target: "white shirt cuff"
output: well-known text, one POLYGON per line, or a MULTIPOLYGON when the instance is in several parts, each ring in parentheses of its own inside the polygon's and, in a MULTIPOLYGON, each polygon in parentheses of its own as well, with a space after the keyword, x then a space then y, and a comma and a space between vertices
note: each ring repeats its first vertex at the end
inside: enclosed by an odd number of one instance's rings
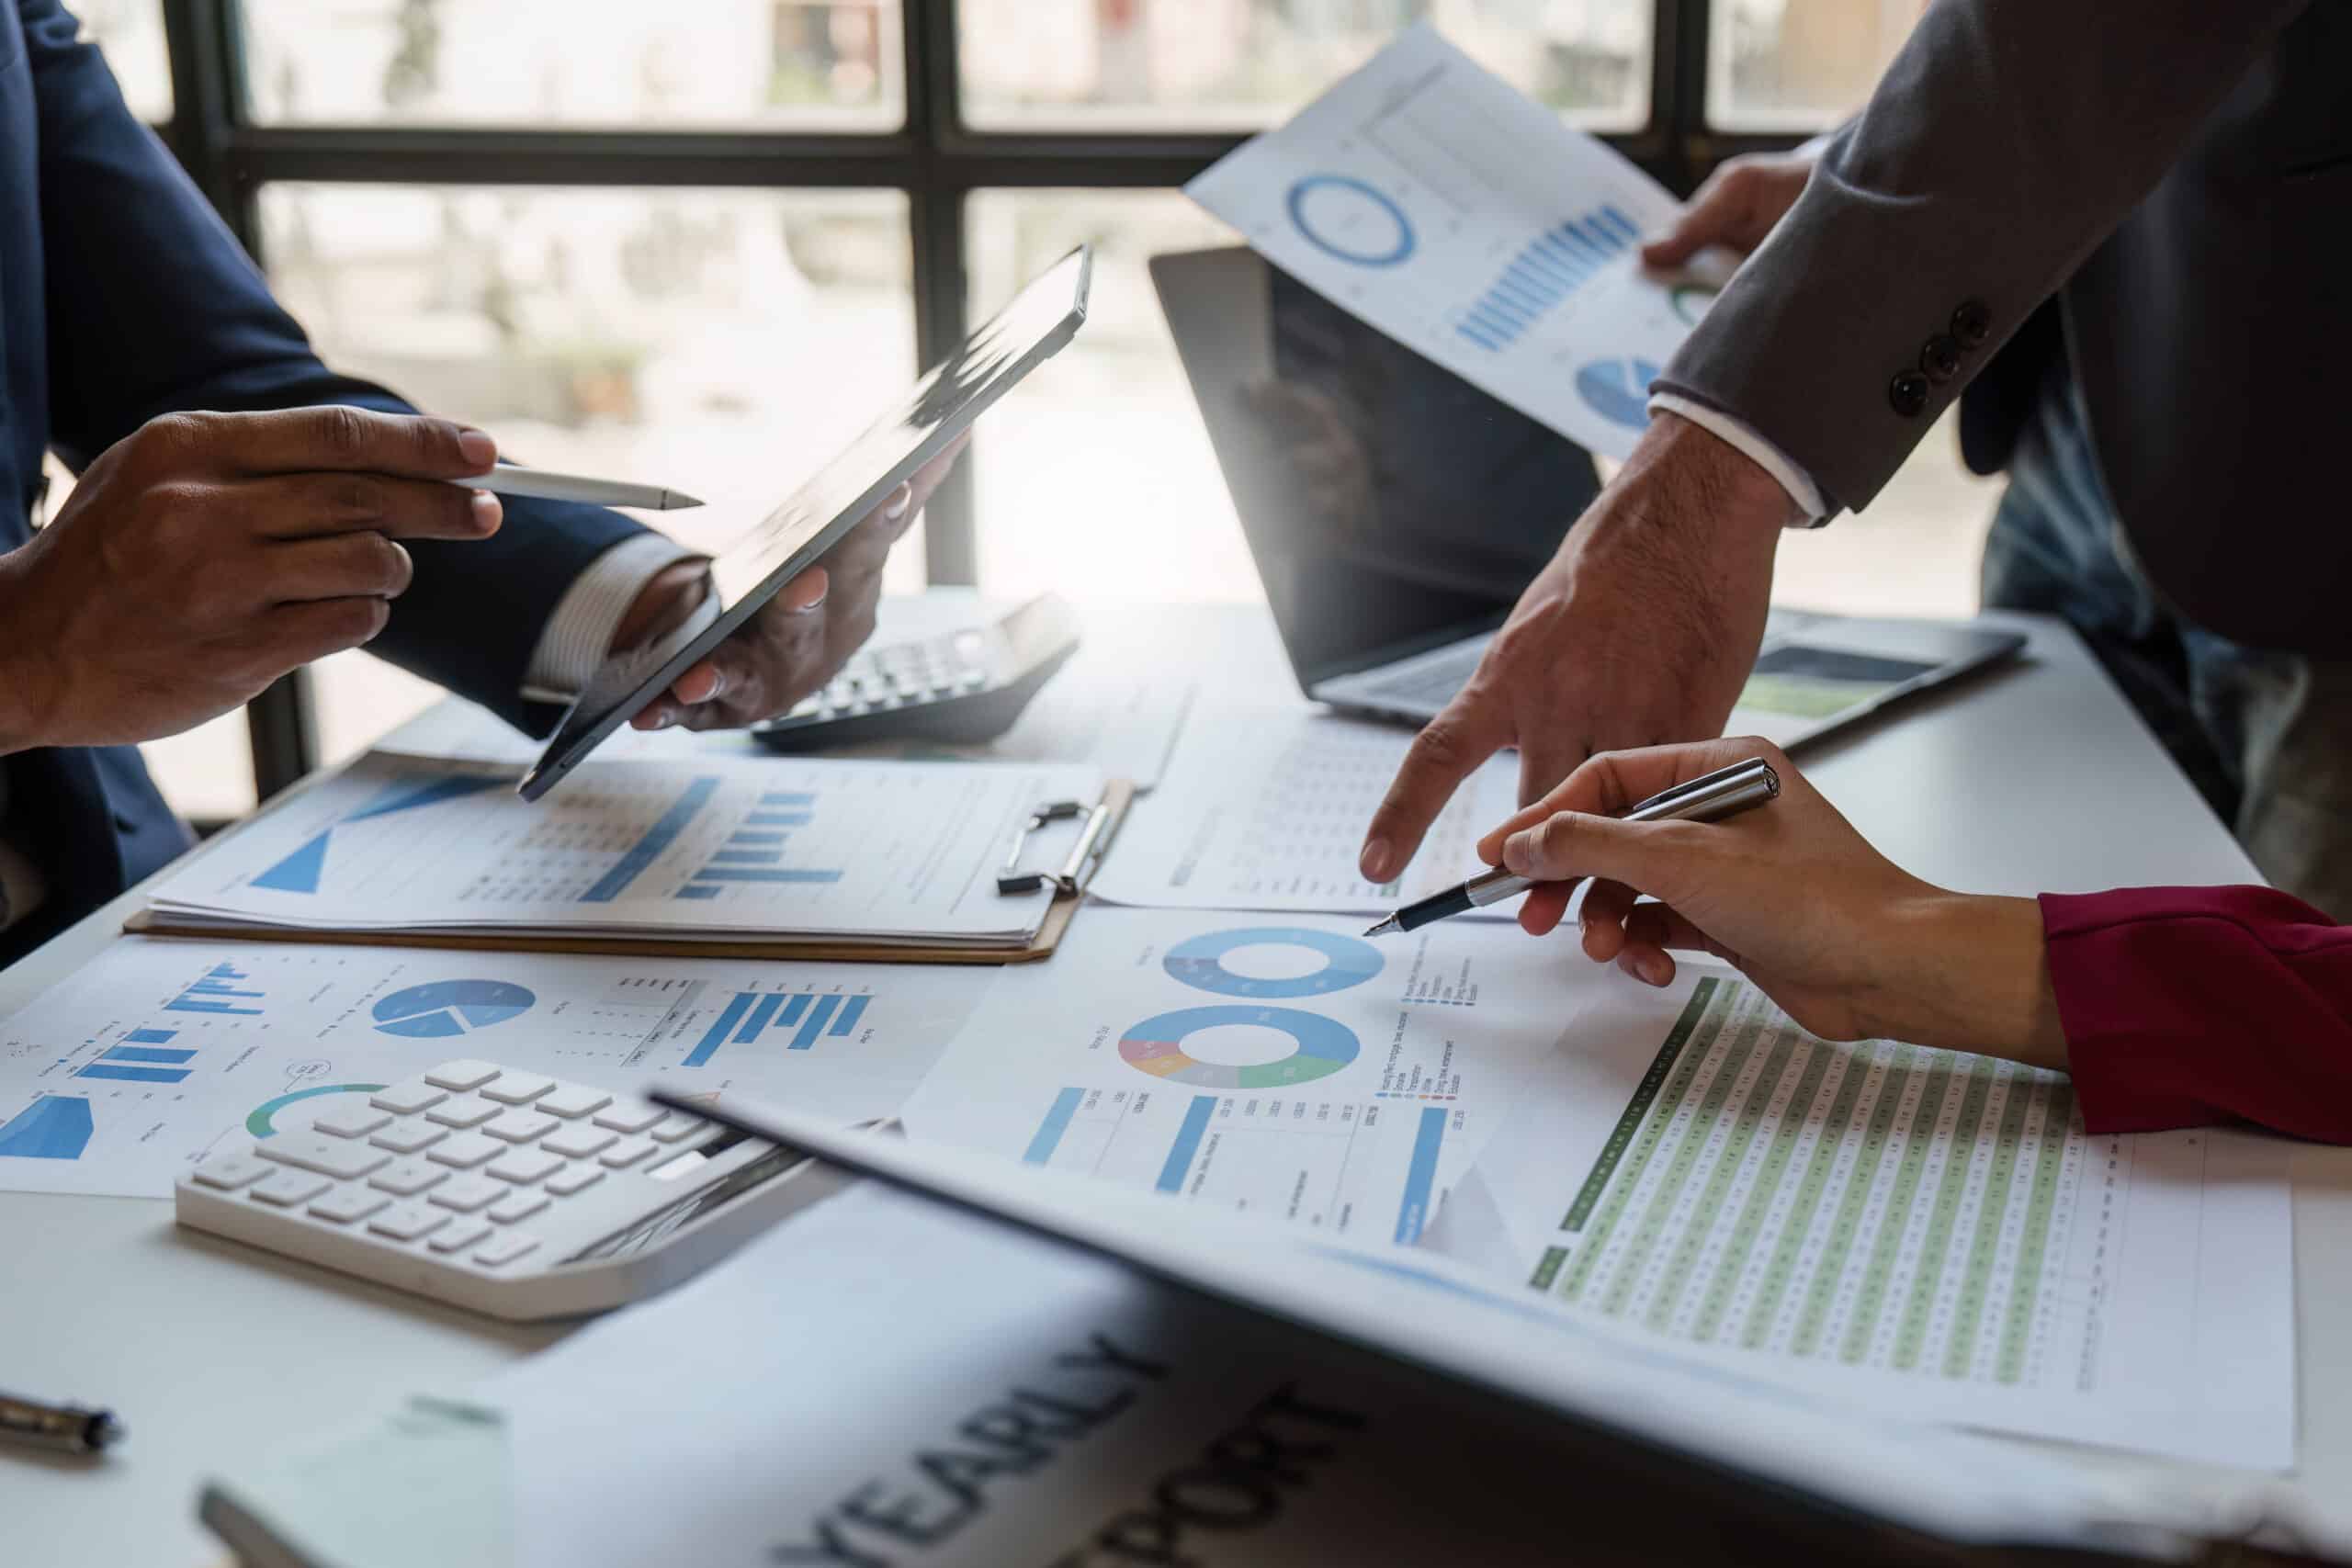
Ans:
POLYGON ((1746 422, 1674 393, 1653 392, 1646 406, 1652 416, 1660 412, 1671 412, 1709 431, 1760 467, 1782 487, 1802 515, 1797 526, 1814 526, 1826 519, 1827 511, 1820 490, 1805 471, 1746 422))
POLYGON ((632 604, 651 579, 673 564, 698 555, 661 534, 649 532, 628 538, 603 553, 571 584, 543 628, 524 679, 523 695, 535 700, 568 701, 582 690, 608 656, 612 637, 632 604))

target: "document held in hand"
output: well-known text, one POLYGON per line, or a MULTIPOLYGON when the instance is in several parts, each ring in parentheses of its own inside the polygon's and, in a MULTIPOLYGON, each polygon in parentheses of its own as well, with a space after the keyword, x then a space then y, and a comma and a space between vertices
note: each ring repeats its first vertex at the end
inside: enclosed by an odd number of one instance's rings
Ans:
POLYGON ((1714 251, 1675 275, 1645 272, 1638 246, 1681 210, 1672 195, 1624 158, 1484 70, 1425 23, 1415 27, 1280 128, 1252 139, 1188 184, 1187 195, 1234 227, 1266 259, 1395 339, 1590 450, 1624 457, 1647 424, 1647 389, 1728 278, 1734 258, 1714 251))

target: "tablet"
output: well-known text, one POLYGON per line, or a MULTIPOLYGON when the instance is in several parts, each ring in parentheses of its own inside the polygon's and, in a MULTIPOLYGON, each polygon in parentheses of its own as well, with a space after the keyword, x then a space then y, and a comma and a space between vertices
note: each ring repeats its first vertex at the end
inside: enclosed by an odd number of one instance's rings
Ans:
POLYGON ((665 637, 607 660, 572 705, 517 791, 527 801, 540 798, 608 737, 759 610, 926 463, 943 452, 996 400, 1069 342, 1085 319, 1091 278, 1091 251, 1083 245, 1062 258, 919 380, 895 407, 712 562, 710 572, 718 615, 695 616, 665 637))

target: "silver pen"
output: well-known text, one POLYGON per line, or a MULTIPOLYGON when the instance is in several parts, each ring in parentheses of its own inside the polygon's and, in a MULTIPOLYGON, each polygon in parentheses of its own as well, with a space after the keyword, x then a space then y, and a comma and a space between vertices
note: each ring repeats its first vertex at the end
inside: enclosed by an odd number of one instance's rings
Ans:
POLYGON ((661 487, 604 479, 498 462, 487 472, 447 481, 460 487, 486 491, 502 495, 657 511, 683 510, 703 506, 704 502, 688 494, 661 487))
MULTIPOLYGON (((1629 821, 1675 819, 1716 822, 1777 798, 1781 787, 1776 773, 1761 759, 1749 759, 1680 784, 1642 801, 1623 815, 1629 821)), ((1409 931, 1440 919, 1501 902, 1537 886, 1533 880, 1497 866, 1453 887, 1406 906, 1367 930, 1366 937, 1409 931)))

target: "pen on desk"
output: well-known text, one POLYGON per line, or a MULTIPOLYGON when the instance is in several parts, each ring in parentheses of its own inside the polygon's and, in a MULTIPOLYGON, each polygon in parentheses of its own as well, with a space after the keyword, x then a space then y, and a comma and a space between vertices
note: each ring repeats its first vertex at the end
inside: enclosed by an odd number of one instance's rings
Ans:
POLYGON ((695 497, 661 487, 610 480, 499 463, 487 472, 447 481, 453 484, 503 495, 658 511, 684 510, 705 504, 695 497))
POLYGON ((0 1393, 0 1439, 62 1453, 80 1454, 98 1451, 122 1440, 128 1430, 109 1411, 55 1405, 0 1393))
MULTIPOLYGON (((1777 797, 1781 786, 1776 773, 1762 759, 1750 759, 1692 779, 1642 801, 1623 814, 1623 819, 1634 821, 1676 819, 1717 822, 1777 797)), ((1536 884, 1532 880, 1497 866, 1453 887, 1405 906, 1367 930, 1366 937, 1409 931, 1440 919, 1498 903, 1524 892, 1536 884)))

